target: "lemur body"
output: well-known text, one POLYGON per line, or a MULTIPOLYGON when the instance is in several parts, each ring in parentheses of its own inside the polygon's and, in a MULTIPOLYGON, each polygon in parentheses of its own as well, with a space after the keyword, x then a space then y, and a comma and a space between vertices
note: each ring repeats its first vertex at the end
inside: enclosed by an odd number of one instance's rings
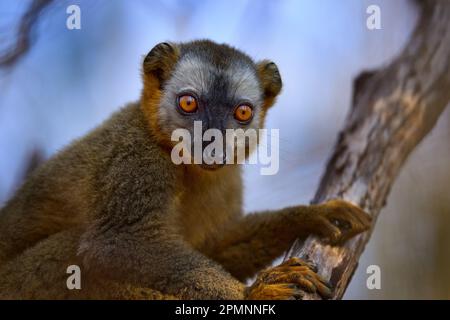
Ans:
POLYGON ((247 289, 242 281, 260 271, 286 250, 295 238, 315 233, 333 242, 342 241, 367 228, 370 221, 360 209, 342 201, 332 201, 322 205, 300 206, 244 216, 242 212, 242 187, 240 165, 175 165, 170 158, 171 132, 178 128, 193 129, 193 121, 201 120, 205 128, 261 128, 265 115, 281 88, 281 79, 275 64, 265 61, 256 64, 244 54, 230 47, 206 41, 196 41, 185 44, 158 44, 144 59, 144 87, 141 100, 120 110, 101 126, 63 150, 36 170, 0 212, 0 298, 146 298, 223 299, 266 298, 285 299, 295 297, 298 291, 293 284, 307 290, 317 290, 326 297, 330 289, 307 265, 295 259, 262 273, 253 287, 247 289), (81 265, 83 284, 82 290, 67 290, 66 285, 66 267, 73 264, 81 265), (344 221, 348 228, 339 229, 332 223, 336 220, 344 221), (240 117, 251 111, 253 116, 246 121, 235 121, 240 117), (197 108, 191 112, 193 102, 197 108))

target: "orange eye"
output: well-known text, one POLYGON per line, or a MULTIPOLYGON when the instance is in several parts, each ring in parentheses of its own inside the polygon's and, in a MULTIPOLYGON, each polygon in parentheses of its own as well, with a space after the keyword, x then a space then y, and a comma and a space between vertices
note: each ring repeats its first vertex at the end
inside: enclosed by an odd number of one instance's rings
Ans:
POLYGON ((195 112, 197 109, 197 102, 196 98, 191 95, 183 95, 178 98, 178 104, 181 109, 185 112, 190 113, 195 112))
POLYGON ((252 118, 253 112, 251 107, 247 105, 243 104, 244 105, 239 105, 235 110, 234 115, 235 119, 241 122, 247 122, 252 118))

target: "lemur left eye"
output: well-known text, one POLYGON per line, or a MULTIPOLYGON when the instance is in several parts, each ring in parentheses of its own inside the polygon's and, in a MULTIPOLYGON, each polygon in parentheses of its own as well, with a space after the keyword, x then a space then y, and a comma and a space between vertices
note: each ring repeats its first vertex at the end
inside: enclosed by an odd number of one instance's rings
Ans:
POLYGON ((195 112, 197 109, 197 101, 195 97, 191 95, 185 94, 186 95, 181 95, 178 99, 178 105, 184 112, 191 113, 195 112))
POLYGON ((241 122, 246 122, 250 121, 253 115, 253 111, 251 106, 244 104, 241 105, 239 105, 235 110, 234 115, 235 119, 241 122))

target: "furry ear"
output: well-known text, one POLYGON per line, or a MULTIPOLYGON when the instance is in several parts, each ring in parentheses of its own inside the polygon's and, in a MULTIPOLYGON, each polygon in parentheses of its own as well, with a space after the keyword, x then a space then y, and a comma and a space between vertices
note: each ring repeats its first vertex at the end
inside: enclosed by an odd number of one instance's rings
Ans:
POLYGON ((164 42, 156 45, 147 55, 144 59, 142 68, 143 72, 143 87, 141 99, 141 107, 152 131, 160 142, 165 145, 167 137, 161 134, 158 121, 158 113, 160 100, 162 95, 162 91, 164 84, 170 77, 175 65, 178 61, 180 54, 179 48, 176 44, 164 42))
POLYGON ((258 75, 260 80, 264 95, 264 107, 269 108, 275 101, 275 99, 280 92, 282 87, 282 82, 280 74, 277 66, 274 62, 267 60, 263 60, 257 64, 257 69, 258 75))
POLYGON ((149 77, 158 82, 159 89, 161 89, 163 84, 170 76, 171 71, 178 60, 179 54, 179 50, 176 44, 165 42, 158 44, 148 53, 143 62, 143 72, 145 77, 149 77))

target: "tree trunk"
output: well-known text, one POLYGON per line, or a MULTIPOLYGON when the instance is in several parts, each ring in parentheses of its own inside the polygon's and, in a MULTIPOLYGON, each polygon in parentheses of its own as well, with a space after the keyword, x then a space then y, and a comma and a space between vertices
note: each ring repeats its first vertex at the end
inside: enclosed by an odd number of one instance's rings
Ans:
MULTIPOLYGON (((318 238, 312 236, 302 243, 297 240, 285 257, 297 256, 313 261, 319 267, 319 273, 329 280, 335 289, 333 298, 338 300, 342 297, 357 266, 360 257, 369 239, 378 215, 385 203, 390 189, 406 158, 433 127, 450 99, 450 0, 420 1, 421 15, 415 30, 402 53, 387 66, 374 71, 362 73, 354 82, 352 107, 347 117, 344 128, 340 134, 315 196, 312 202, 316 203, 335 198, 342 198, 357 204, 373 217, 372 229, 350 240, 343 247, 334 247, 323 244, 318 238)), ((305 299, 321 299, 317 294, 305 294, 305 299)))

